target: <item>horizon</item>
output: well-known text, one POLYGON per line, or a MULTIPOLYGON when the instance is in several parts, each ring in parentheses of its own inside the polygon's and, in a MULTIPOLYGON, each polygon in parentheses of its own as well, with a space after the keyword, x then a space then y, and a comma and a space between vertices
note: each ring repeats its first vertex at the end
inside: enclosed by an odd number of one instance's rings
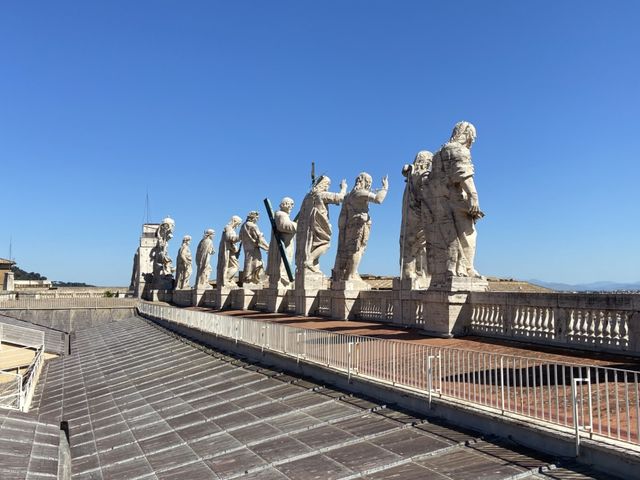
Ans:
MULTIPOLYGON (((640 35, 633 22, 640 12, 637 2, 538 2, 535 6, 506 1, 485 5, 466 0, 450 5, 408 1, 399 5, 381 1, 328 2, 302 5, 291 0, 267 5, 255 1, 219 5, 197 0, 180 6, 168 2, 40 3, 36 6, 18 3, 4 4, 0 18, 0 58, 6 69, 0 81, 0 161, 6 181, 1 190, 3 217, 1 258, 10 252, 20 268, 60 281, 112 286, 128 284, 149 196, 151 220, 157 222, 169 214, 177 223, 169 251, 174 261, 183 235, 190 234, 196 244, 205 229, 214 228, 216 251, 220 233, 230 217, 259 209, 261 230, 268 237, 271 230, 261 200, 267 196, 274 205, 285 195, 295 199, 295 214, 309 185, 310 165, 332 178, 332 192, 345 177, 350 190, 359 171, 370 172, 376 189, 382 176, 389 174, 390 192, 384 204, 371 206, 372 232, 360 270, 374 275, 397 276, 403 178, 400 171, 421 149, 435 151, 447 140, 456 121, 467 120, 476 125, 478 137, 472 153, 480 205, 487 216, 478 223, 477 269, 485 276, 575 284, 599 282, 633 283, 640 282, 640 225, 634 222, 640 147, 634 140, 640 101, 637 85, 640 63, 635 51, 640 35)), ((334 265, 339 207, 331 207, 332 246, 320 263, 326 275, 334 265)))

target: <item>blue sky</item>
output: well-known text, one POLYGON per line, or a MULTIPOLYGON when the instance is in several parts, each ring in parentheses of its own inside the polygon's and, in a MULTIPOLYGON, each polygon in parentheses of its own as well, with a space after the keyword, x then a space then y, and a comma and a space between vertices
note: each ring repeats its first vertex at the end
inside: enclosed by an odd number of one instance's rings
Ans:
MULTIPOLYGON (((487 275, 579 283, 599 280, 640 281, 640 223, 638 217, 640 74, 640 3, 633 1, 486 1, 284 1, 155 1, 34 2, 7 1, 0 4, 0 206, 0 256, 7 257, 11 236, 14 256, 23 269, 38 271, 52 279, 107 285, 127 285, 144 215, 145 195, 149 192, 152 221, 171 214, 178 226, 170 250, 174 257, 184 233, 199 239, 206 227, 220 231, 231 215, 260 209, 265 195, 276 205, 285 194, 300 204, 308 185, 311 160, 337 184, 345 177, 351 187, 359 171, 371 172, 378 187, 382 176, 389 173, 391 190, 384 204, 370 208, 374 227, 360 271, 388 275, 398 273, 398 239, 403 181, 400 170, 421 149, 435 150, 446 141, 455 122, 464 119, 475 123, 479 134, 473 152, 481 208, 487 215, 479 224, 477 269, 487 275)), ((334 248, 322 260, 323 271, 330 272, 335 254, 334 248)), ((269 224, 264 214, 260 225, 267 236, 269 224)), ((339 208, 331 209, 335 231, 339 208)))

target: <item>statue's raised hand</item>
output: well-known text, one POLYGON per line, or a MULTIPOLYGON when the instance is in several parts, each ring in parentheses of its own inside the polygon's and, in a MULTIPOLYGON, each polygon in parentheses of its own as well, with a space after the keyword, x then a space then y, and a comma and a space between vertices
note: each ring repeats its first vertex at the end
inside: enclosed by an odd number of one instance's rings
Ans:
POLYGON ((388 175, 385 175, 382 179, 382 188, 385 190, 389 189, 388 188, 388 175))

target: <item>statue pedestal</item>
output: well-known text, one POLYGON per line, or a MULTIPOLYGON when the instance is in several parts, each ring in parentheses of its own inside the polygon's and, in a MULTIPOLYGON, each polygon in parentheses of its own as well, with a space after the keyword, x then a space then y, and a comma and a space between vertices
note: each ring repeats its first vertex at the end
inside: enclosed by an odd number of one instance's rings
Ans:
POLYGON ((173 300, 173 290, 168 290, 150 289, 148 291, 146 300, 153 302, 164 302, 171 303, 173 300))
POLYGON ((330 286, 330 280, 321 272, 315 272, 305 269, 303 272, 297 271, 295 281, 295 314, 305 316, 314 315, 318 315, 318 292, 321 290, 328 290, 330 286))
POLYGON ((361 279, 354 279, 350 280, 343 280, 337 281, 331 280, 331 290, 338 291, 366 291, 371 290, 370 284, 365 281, 361 279))
POLYGON ((204 306, 205 299, 204 299, 206 292, 210 291, 212 290, 211 286, 207 284, 206 286, 198 285, 193 289, 193 296, 194 294, 193 303, 194 306, 204 306))
POLYGON ((270 288, 262 290, 266 297, 266 308, 268 312, 275 312, 273 313, 285 312, 289 313, 296 310, 292 307, 294 296, 294 291, 286 288, 270 288))
POLYGON ((178 306, 183 307, 189 307, 198 304, 194 302, 194 289, 183 289, 181 290, 174 290, 173 295, 173 303, 178 306))
POLYGON ((256 298, 256 291, 252 289, 242 287, 233 290, 231 297, 231 305, 233 309, 242 310, 247 310, 253 307, 255 303, 256 298))
POLYGON ((358 305, 358 298, 361 290, 335 290, 331 289, 331 317, 338 320, 349 320, 354 318, 358 305))
POLYGON ((429 335, 444 337, 450 337, 464 334, 464 328, 471 316, 471 305, 467 302, 470 292, 486 291, 489 283, 483 278, 459 277, 451 277, 439 286, 432 284, 429 290, 412 292, 413 296, 423 302, 424 332, 429 335))
POLYGON ((232 308, 233 291, 238 288, 236 287, 221 286, 216 288, 215 293, 215 302, 216 308, 221 310, 228 309, 232 308))
POLYGON ((421 290, 425 290, 429 288, 431 283, 431 277, 423 277, 409 278, 401 279, 397 277, 394 277, 392 287, 394 291, 402 291, 421 290))

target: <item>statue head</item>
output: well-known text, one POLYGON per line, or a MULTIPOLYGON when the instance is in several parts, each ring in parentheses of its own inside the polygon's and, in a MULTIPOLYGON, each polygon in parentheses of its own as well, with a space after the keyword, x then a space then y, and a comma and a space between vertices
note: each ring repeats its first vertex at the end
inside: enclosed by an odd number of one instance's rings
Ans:
POLYGON ((192 238, 190 235, 185 235, 183 238, 182 243, 188 245, 190 242, 192 238))
POLYGON ((215 232, 213 229, 208 229, 204 231, 204 237, 206 238, 210 238, 214 236, 215 232))
POLYGON ((259 217, 259 213, 256 211, 251 211, 247 216, 246 222, 255 222, 257 221, 259 217))
POLYGON ((372 185, 372 176, 365 172, 361 172, 356 178, 353 190, 370 190, 372 185))
POLYGON ((279 206, 281 211, 283 211, 287 213, 287 214, 291 212, 294 206, 294 200, 289 197, 284 197, 281 201, 279 206))
POLYGON ((477 135, 474 125, 469 122, 461 121, 456 124, 451 135, 450 142, 454 142, 459 143, 469 148, 471 147, 475 140, 477 135))
POLYGON ((162 222, 156 233, 156 237, 165 241, 169 240, 173 237, 173 233, 175 226, 175 221, 169 217, 165 217, 162 222))
POLYGON ((432 162, 433 157, 433 153, 425 150, 419 152, 416 156, 413 165, 413 172, 424 172, 430 170, 432 162))
POLYGON ((315 191, 328 191, 329 187, 330 187, 331 181, 329 177, 324 175, 321 175, 321 176, 317 178, 313 186, 312 190, 315 191))
POLYGON ((233 216, 232 216, 228 225, 232 226, 230 227, 233 228, 234 228, 238 226, 242 223, 242 218, 236 215, 235 215, 233 216))

